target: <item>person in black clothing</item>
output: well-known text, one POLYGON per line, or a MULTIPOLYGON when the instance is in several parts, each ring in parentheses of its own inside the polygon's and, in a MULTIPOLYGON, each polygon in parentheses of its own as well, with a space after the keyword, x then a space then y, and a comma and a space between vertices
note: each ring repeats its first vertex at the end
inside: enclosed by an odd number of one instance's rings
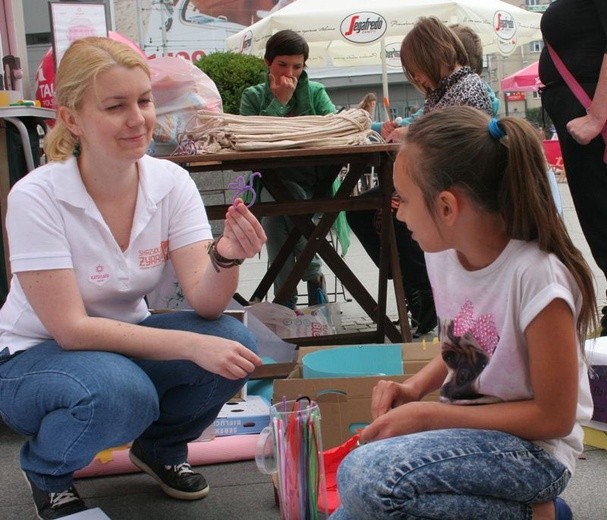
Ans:
MULTIPOLYGON (((600 269, 607 277, 607 166, 603 159, 606 144, 599 135, 607 120, 607 4, 604 0, 557 0, 550 5, 542 17, 541 28, 544 40, 552 46, 567 68, 593 101, 587 112, 563 80, 545 47, 542 52, 539 63, 539 77, 545 87, 542 91, 542 104, 555 125, 560 142, 568 184, 580 224, 593 256, 600 269)), ((600 335, 607 336, 607 305, 602 310, 600 335)))

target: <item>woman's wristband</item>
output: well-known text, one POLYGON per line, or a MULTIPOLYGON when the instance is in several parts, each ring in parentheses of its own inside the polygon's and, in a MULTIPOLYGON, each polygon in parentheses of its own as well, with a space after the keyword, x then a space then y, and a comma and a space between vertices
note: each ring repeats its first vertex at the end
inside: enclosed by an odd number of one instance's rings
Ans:
POLYGON ((211 263, 216 271, 216 272, 220 272, 220 268, 230 268, 241 265, 244 261, 244 259, 229 259, 224 257, 218 253, 217 249, 217 245, 219 241, 223 235, 221 235, 211 242, 208 247, 208 252, 210 259, 211 263))

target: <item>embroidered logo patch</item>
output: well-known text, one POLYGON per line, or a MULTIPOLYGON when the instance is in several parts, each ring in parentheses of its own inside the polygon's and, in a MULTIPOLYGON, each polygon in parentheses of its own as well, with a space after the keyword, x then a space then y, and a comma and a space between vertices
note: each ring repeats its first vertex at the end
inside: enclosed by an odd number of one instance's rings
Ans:
POLYGON ((100 286, 106 283, 111 277, 111 275, 105 271, 105 267, 101 264, 97 264, 94 269, 94 273, 89 275, 89 281, 95 284, 100 286))

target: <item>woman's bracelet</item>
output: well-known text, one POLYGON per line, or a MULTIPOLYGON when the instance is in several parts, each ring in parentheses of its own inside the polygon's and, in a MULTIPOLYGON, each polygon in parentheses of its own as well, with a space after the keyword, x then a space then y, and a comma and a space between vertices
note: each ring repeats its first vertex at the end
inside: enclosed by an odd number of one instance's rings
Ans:
POLYGON ((208 253, 212 264, 216 272, 220 272, 220 268, 230 268, 241 265, 244 261, 244 259, 229 259, 224 257, 218 253, 217 249, 217 245, 219 241, 223 235, 221 235, 211 242, 208 247, 208 253))

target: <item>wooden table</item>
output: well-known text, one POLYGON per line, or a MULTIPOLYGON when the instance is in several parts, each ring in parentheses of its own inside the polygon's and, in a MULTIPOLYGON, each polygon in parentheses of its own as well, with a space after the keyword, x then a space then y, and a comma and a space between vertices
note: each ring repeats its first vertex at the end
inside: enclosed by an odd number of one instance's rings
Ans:
MULTIPOLYGON (((167 158, 179 164, 190 172, 225 170, 246 171, 262 170, 264 185, 274 198, 274 202, 255 203, 250 210, 258 217, 269 216, 290 216, 295 228, 249 300, 263 299, 298 239, 302 235, 308 239, 307 245, 298 258, 292 271, 273 301, 284 303, 296 288, 306 267, 314 255, 318 254, 377 326, 374 331, 315 337, 289 338, 291 342, 301 345, 369 343, 383 343, 386 336, 393 342, 411 341, 411 337, 394 234, 390 204, 393 191, 392 174, 394 160, 399 144, 372 144, 368 145, 243 152, 224 152, 191 156, 172 156, 167 158), (382 230, 380 263, 378 279, 378 297, 376 301, 327 240, 326 237, 340 211, 360 210, 378 208, 382 214, 382 230), (329 165, 340 163, 349 167, 334 197, 319 195, 307 200, 294 200, 281 182, 285 178, 272 169, 284 167, 329 165), (378 197, 351 197, 352 191, 363 174, 372 168, 377 172, 380 190, 378 197), (387 284, 390 266, 394 281, 401 332, 386 315, 387 284), (312 214, 323 214, 315 225, 311 219, 312 214)), ((223 219, 227 210, 227 205, 205 206, 210 220, 223 219)), ((317 193, 327 193, 338 172, 336 168, 335 177, 327 179, 326 185, 318 187, 317 193)))

